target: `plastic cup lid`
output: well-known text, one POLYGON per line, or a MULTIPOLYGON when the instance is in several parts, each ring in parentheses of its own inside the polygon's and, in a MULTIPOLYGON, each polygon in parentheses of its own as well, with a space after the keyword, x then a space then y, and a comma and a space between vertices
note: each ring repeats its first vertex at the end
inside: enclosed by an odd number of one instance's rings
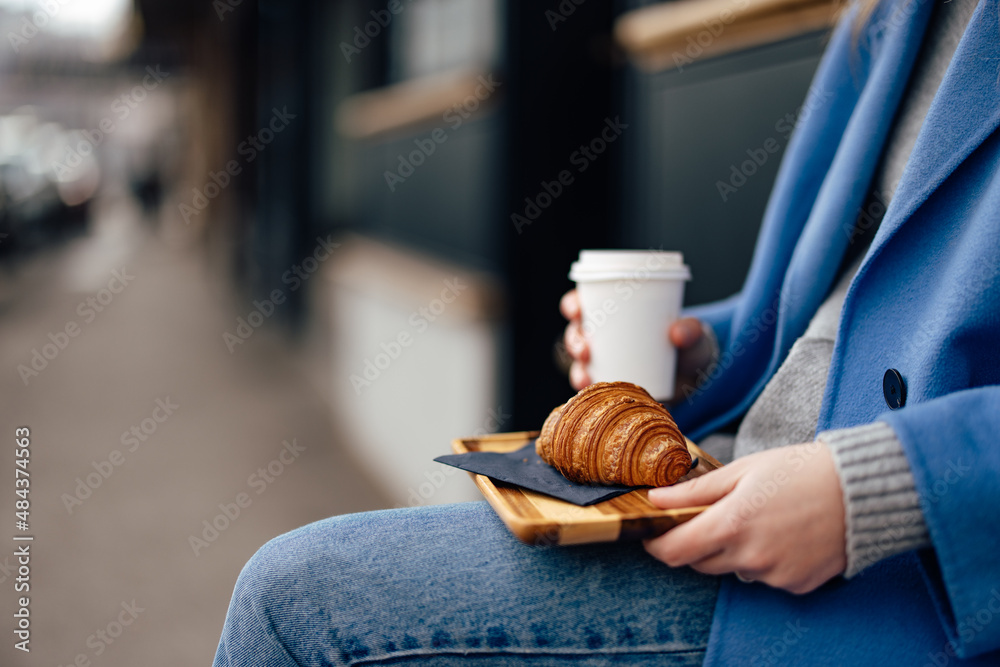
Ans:
POLYGON ((690 268, 684 264, 682 253, 650 250, 581 250, 578 261, 572 263, 569 278, 574 281, 609 280, 639 276, 668 279, 690 279, 690 268))

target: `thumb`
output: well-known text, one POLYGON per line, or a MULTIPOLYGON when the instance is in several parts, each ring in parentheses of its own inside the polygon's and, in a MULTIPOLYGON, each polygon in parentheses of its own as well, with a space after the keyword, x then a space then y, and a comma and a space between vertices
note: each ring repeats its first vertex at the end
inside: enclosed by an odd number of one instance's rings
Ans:
POLYGON ((648 497, 651 503, 662 509, 669 509, 707 505, 712 504, 732 491, 741 476, 740 467, 734 463, 712 471, 691 480, 670 486, 651 489, 648 493, 648 497))

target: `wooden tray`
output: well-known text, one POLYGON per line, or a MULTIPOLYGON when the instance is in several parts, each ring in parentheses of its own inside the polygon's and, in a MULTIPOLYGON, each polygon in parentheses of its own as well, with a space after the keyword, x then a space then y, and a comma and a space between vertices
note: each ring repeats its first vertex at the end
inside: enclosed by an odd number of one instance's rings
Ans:
MULTIPOLYGON (((667 510, 656 508, 647 498, 647 489, 640 489, 587 507, 583 507, 517 486, 494 480, 482 475, 470 473, 479 489, 511 532, 524 542, 531 544, 563 545, 645 539, 657 536, 702 512, 706 506, 667 510)), ((455 439, 452 443, 453 452, 460 454, 475 451, 509 452, 521 448, 538 435, 538 431, 529 431, 488 435, 480 438, 455 439)), ((723 465, 688 440, 689 451, 698 459, 698 466, 682 479, 691 479, 723 465)))

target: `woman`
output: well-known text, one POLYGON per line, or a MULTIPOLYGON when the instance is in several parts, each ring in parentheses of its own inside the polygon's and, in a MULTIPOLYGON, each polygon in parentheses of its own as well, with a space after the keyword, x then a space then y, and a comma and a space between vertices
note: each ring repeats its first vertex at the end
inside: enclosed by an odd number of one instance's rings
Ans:
MULTIPOLYGON (((728 301, 696 309, 668 332, 699 381, 681 388, 686 399, 671 410, 684 431, 696 440, 741 417, 733 463, 696 481, 649 492, 660 507, 712 504, 701 516, 645 544, 535 549, 518 544, 483 503, 336 517, 276 538, 255 555, 239 578, 216 659, 216 665, 467 664, 505 665, 844 664, 967 665, 1000 663, 1000 444, 1000 207, 1000 0, 887 0, 846 17, 836 29, 810 92, 814 99, 787 149, 743 291, 728 301)), ((577 359, 571 378, 576 387, 586 384, 586 343, 577 337, 578 310, 571 293, 562 304, 571 322, 566 338, 577 359)))

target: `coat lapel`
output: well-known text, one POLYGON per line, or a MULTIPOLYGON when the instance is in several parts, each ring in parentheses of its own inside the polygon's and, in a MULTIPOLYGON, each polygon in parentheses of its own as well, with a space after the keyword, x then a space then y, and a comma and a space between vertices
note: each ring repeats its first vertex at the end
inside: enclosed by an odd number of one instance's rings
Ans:
MULTIPOLYGON (((896 232, 962 162, 1000 126, 1000 0, 980 0, 930 108, 894 196, 865 261, 866 265, 879 254, 886 243, 896 232)), ((866 270, 864 265, 859 275, 866 270)))
POLYGON ((782 306, 771 364, 752 400, 784 359, 793 342, 802 334, 836 278, 836 273, 851 237, 855 222, 864 203, 885 142, 919 49, 934 0, 903 0, 891 6, 877 21, 888 26, 871 74, 850 121, 842 137, 830 137, 830 141, 841 141, 837 154, 827 173, 801 237, 796 246, 782 288, 781 298, 782 306))

